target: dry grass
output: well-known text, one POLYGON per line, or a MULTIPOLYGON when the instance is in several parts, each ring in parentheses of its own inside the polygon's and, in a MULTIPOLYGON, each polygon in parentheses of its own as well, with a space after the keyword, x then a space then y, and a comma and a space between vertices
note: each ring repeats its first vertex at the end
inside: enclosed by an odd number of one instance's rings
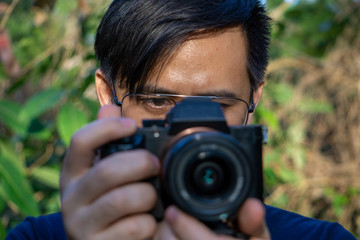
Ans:
MULTIPOLYGON (((289 73, 283 80, 290 82, 294 79, 290 72, 296 71, 301 72, 301 80, 295 85, 295 100, 300 100, 310 97, 331 104, 334 110, 329 114, 308 114, 305 121, 306 136, 305 145, 307 150, 306 161, 306 166, 303 170, 305 180, 298 184, 286 184, 278 186, 266 201, 270 203, 282 194, 286 194, 288 198, 287 209, 306 215, 326 220, 338 221, 347 229, 360 236, 360 97, 360 34, 358 30, 358 23, 359 17, 354 17, 345 30, 343 35, 337 42, 333 49, 321 63, 302 57, 295 59, 280 59, 271 63, 269 72, 284 71, 289 73), (338 210, 334 209, 337 204, 343 204, 343 209, 338 210), (345 196, 344 203, 339 203, 341 196, 345 196), (329 195, 328 189, 334 190, 329 195)), ((353 16, 360 16, 359 12, 353 16)))

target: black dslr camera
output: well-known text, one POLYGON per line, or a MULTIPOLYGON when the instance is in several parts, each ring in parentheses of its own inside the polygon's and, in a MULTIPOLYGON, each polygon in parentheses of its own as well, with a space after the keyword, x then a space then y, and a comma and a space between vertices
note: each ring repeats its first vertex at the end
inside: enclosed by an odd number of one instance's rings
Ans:
POLYGON ((200 220, 216 232, 234 236, 242 236, 236 227, 236 218, 238 210, 246 198, 253 197, 262 200, 263 192, 262 145, 267 136, 263 126, 236 126, 228 127, 219 104, 202 98, 188 98, 177 104, 164 120, 144 120, 143 125, 133 136, 109 143, 101 148, 101 159, 115 152, 143 148, 148 150, 158 156, 161 162, 161 172, 159 176, 149 180, 155 187, 158 193, 158 202, 152 213, 157 220, 162 220, 165 208, 170 204, 174 204, 184 211, 200 220))

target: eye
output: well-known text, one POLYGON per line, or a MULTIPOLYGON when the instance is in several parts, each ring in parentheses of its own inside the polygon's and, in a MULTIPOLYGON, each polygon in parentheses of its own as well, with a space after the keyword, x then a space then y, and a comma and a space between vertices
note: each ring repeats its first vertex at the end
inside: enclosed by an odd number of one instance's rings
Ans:
POLYGON ((224 109, 232 106, 232 104, 228 103, 226 103, 220 102, 221 107, 224 108, 224 109))
POLYGON ((237 102, 230 99, 213 99, 214 102, 218 102, 221 106, 222 109, 226 109, 235 105, 233 104, 237 104, 235 103, 237 102))
POLYGON ((158 108, 162 108, 166 107, 171 106, 173 105, 171 101, 171 100, 164 98, 145 98, 144 100, 143 98, 143 103, 148 105, 149 107, 158 108))
POLYGON ((141 103, 146 110, 147 108, 147 111, 152 112, 158 114, 162 114, 166 113, 172 109, 175 104, 171 99, 162 97, 147 97, 141 99, 141 103))

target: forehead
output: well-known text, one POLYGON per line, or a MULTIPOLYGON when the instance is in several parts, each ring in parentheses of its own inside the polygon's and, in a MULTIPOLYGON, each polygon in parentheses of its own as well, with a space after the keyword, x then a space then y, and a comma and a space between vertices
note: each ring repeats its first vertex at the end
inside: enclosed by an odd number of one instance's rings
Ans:
POLYGON ((147 83, 145 88, 159 89, 170 93, 192 95, 210 95, 207 93, 214 92, 229 91, 238 97, 243 97, 250 92, 250 83, 247 68, 247 48, 246 39, 242 31, 238 28, 232 28, 217 33, 205 35, 185 41, 172 55, 165 63, 159 63, 159 70, 152 74, 147 83))

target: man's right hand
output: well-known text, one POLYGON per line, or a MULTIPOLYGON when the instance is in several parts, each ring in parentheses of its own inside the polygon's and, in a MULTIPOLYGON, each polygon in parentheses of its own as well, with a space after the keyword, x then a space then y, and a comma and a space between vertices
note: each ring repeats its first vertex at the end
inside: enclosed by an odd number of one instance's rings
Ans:
POLYGON ((150 214, 146 213, 154 207, 157 198, 155 189, 151 184, 140 181, 158 174, 160 166, 159 161, 154 155, 145 150, 138 150, 116 153, 109 156, 94 165, 97 149, 111 141, 130 136, 136 132, 136 123, 130 119, 120 117, 119 108, 112 105, 101 107, 98 116, 98 120, 84 127, 73 136, 63 164, 60 181, 61 189, 62 215, 67 234, 70 239, 102 239, 142 239, 151 238, 156 230, 156 221, 150 214))

